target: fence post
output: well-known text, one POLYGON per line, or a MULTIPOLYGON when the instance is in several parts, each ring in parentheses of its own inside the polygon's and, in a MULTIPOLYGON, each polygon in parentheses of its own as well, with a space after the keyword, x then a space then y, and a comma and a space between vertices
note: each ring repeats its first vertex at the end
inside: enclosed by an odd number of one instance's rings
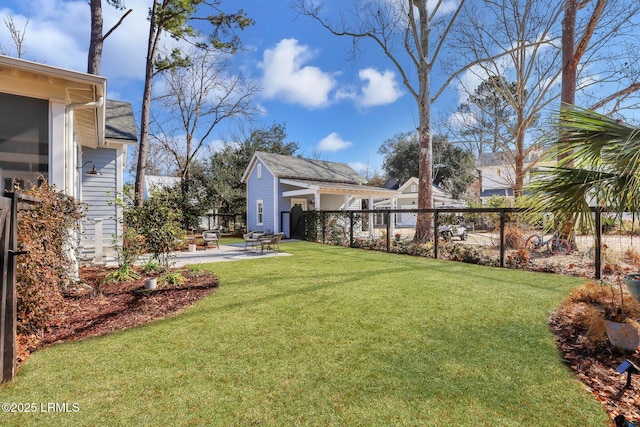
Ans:
POLYGON ((595 279, 599 281, 602 277, 601 275, 602 267, 601 269, 602 259, 602 224, 601 220, 602 208, 599 206, 595 208, 595 257, 595 279))
POLYGON ((94 264, 104 264, 103 253, 103 218, 95 218, 94 237, 95 241, 94 256, 94 264))
POLYGON ((434 213, 434 255, 435 259, 438 259, 438 245, 439 241, 438 228, 439 214, 437 210, 434 213))
POLYGON ((353 247, 354 239, 354 212, 352 211, 349 212, 350 216, 350 234, 349 238, 350 240, 349 247, 353 247))
POLYGON ((390 212, 386 211, 388 212, 383 213, 385 214, 386 232, 386 242, 387 252, 390 252, 390 212))
POLYGON ((504 267, 505 250, 504 239, 505 235, 504 231, 505 225, 505 212, 503 208, 500 212, 500 258, 499 263, 500 261, 500 267, 504 267))

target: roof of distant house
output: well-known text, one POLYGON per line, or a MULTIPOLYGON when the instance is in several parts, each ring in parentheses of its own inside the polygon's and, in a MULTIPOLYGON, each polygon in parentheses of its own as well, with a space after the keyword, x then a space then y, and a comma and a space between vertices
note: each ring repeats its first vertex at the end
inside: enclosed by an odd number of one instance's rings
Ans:
MULTIPOLYGON (((479 156, 478 161, 478 167, 497 166, 502 166, 507 165, 513 163, 510 156, 508 156, 505 152, 501 151, 496 151, 498 152, 483 153, 479 156)), ((524 159, 524 163, 530 163, 537 160, 541 158, 543 151, 541 150, 531 150, 524 159)))
POLYGON ((107 100, 105 111, 105 138, 112 139, 123 140, 137 142, 137 130, 131 103, 122 101, 112 100, 107 100))
POLYGON ((241 181, 246 182, 249 172, 253 167, 259 157, 273 175, 279 178, 302 179, 306 180, 354 184, 362 184, 366 182, 364 178, 348 165, 343 163, 324 161, 257 151, 254 155, 241 181))

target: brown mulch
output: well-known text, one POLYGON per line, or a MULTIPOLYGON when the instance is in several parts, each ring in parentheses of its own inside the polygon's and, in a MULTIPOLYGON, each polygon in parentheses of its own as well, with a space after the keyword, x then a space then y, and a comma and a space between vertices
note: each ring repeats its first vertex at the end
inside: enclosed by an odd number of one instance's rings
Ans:
POLYGON ((640 356, 637 350, 633 352, 628 352, 618 349, 607 342, 594 343, 586 339, 587 329, 575 325, 571 318, 576 314, 568 310, 557 310, 550 318, 549 324, 555 336, 558 348, 566 365, 574 372, 577 377, 604 407, 612 419, 619 415, 624 415, 627 420, 637 425, 640 421, 640 377, 632 376, 631 387, 626 387, 627 374, 620 374, 615 370, 626 358, 636 365, 640 367, 640 356))
POLYGON ((140 325, 175 314, 212 292, 218 287, 218 280, 213 274, 205 272, 196 273, 187 269, 181 270, 186 279, 185 283, 178 285, 163 285, 154 290, 144 290, 144 278, 126 283, 108 284, 101 284, 103 279, 111 269, 103 267, 92 266, 80 268, 80 282, 90 286, 78 286, 64 294, 64 301, 61 311, 51 320, 49 328, 42 333, 18 336, 18 364, 23 363, 32 352, 42 347, 62 342, 79 340, 98 336, 140 325))

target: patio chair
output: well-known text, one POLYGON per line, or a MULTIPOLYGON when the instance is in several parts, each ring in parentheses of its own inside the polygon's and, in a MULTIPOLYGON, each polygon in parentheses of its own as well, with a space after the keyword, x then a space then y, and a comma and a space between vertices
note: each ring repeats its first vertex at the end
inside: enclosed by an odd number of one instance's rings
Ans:
POLYGON ((249 232, 242 235, 245 242, 245 246, 244 250, 251 249, 252 247, 256 247, 260 241, 260 239, 262 235, 262 233, 249 232))
POLYGON ((279 244, 282 238, 284 233, 282 232, 281 232, 277 234, 272 236, 271 236, 269 240, 264 243, 267 247, 267 251, 272 250, 275 252, 279 250, 280 250, 279 244))
POLYGON ((205 244, 205 249, 214 244, 219 249, 219 245, 220 235, 219 231, 215 230, 210 230, 202 233, 202 238, 205 244))

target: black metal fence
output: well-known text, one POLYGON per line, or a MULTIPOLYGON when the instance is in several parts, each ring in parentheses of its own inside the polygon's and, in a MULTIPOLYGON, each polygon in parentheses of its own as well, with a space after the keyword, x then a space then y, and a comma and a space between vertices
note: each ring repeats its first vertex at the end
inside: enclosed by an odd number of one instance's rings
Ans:
MULTIPOLYGON (((512 225, 529 234, 544 234, 544 229, 553 229, 553 218, 551 214, 539 214, 533 215, 520 208, 444 208, 442 209, 395 209, 339 211, 305 211, 305 240, 329 244, 368 248, 390 252, 408 253, 439 258, 443 251, 454 254, 454 259, 474 258, 472 245, 497 248, 498 257, 491 264, 503 267, 518 264, 514 260, 519 254, 507 255, 507 250, 523 249, 523 241, 520 247, 514 247, 514 243, 505 241, 507 229, 512 225), (433 214, 433 236, 442 236, 440 227, 462 222, 469 235, 465 236, 450 233, 449 241, 435 238, 429 246, 418 245, 410 247, 415 231, 415 223, 419 214, 433 214)), ((603 259, 603 243, 602 222, 603 214, 607 212, 604 208, 592 208, 595 230, 589 231, 582 230, 583 234, 575 237, 579 243, 590 248, 584 253, 593 260, 594 276, 598 280, 602 277, 603 259)), ((284 211, 280 218, 286 218, 284 211)))

